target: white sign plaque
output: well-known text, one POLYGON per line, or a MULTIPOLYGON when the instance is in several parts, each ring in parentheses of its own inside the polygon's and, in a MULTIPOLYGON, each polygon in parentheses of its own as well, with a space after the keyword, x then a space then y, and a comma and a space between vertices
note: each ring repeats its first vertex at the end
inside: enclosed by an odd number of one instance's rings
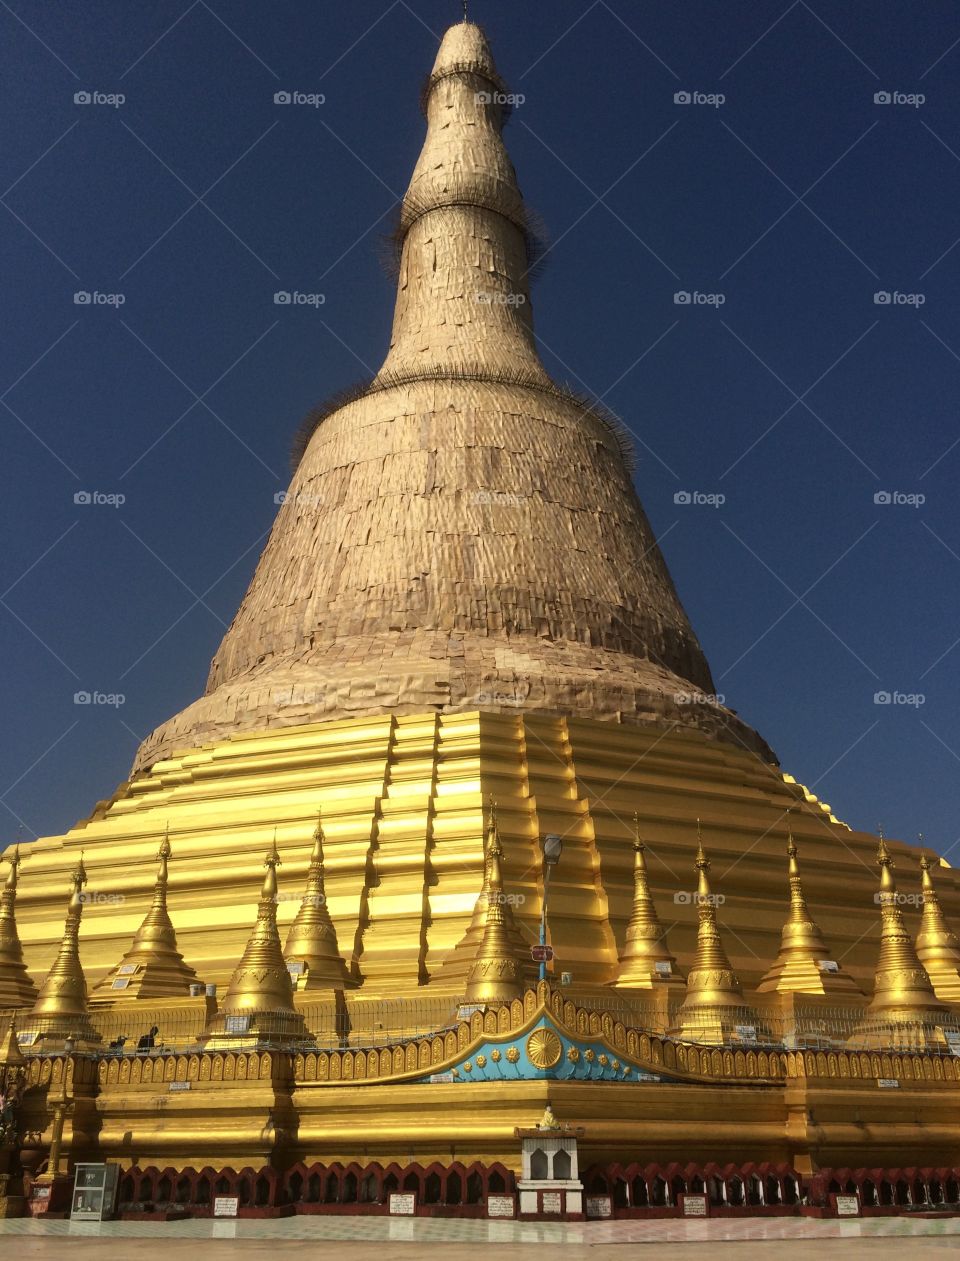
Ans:
POLYGON ((608 1219, 612 1217, 612 1198, 609 1196, 588 1196, 586 1199, 586 1215, 588 1219, 608 1219))
POLYGON ((685 1194, 683 1198, 683 1212, 684 1216, 698 1217, 707 1217, 707 1200, 705 1195, 695 1194, 685 1194))
POLYGON ((236 1217, 238 1213, 239 1203, 239 1197, 215 1197, 214 1202, 214 1217, 236 1217))
POLYGON ((542 1212, 545 1214, 560 1214, 562 1211, 562 1197, 560 1192, 542 1192, 542 1212))
POLYGON ((409 1216, 413 1216, 415 1213, 416 1198, 414 1193, 390 1193, 389 1210, 391 1215, 409 1216))
POLYGON ((855 1195, 841 1195, 837 1194, 835 1198, 836 1202, 836 1208, 838 1216, 860 1216, 860 1211, 859 1198, 855 1195))
POLYGON ((487 1199, 487 1217, 510 1218, 515 1217, 515 1202, 512 1196, 489 1195, 487 1199))

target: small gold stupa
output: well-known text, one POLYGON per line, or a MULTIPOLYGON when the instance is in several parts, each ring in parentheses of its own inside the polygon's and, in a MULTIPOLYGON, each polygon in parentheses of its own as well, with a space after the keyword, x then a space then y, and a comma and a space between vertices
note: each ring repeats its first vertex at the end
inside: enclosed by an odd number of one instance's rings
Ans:
POLYGON ((634 895, 632 912, 627 927, 624 945, 619 957, 619 965, 615 982, 618 987, 647 990, 666 984, 682 987, 682 978, 676 970, 676 959, 669 949, 666 932, 658 916, 650 890, 645 855, 646 847, 640 835, 639 817, 634 814, 634 895))
POLYGON ((266 871, 258 906, 257 918, 240 962, 233 974, 219 1013, 212 1018, 208 1027, 212 1040, 244 1043, 248 1041, 307 1040, 308 1036, 303 1019, 294 1006, 292 981, 283 956, 276 917, 278 887, 276 869, 280 864, 275 838, 264 863, 266 871))
POLYGON ((502 868, 503 853, 496 821, 487 831, 485 847, 486 887, 483 933, 475 961, 469 973, 465 995, 466 1002, 477 1003, 508 1000, 519 997, 522 989, 522 963, 515 944, 517 935, 512 910, 504 890, 502 868))
POLYGON ((10 866, 0 899, 0 1008, 32 1006, 37 997, 37 990, 27 971, 15 917, 15 908, 20 860, 19 846, 15 845, 5 855, 10 866))
MULTIPOLYGON (((877 900, 881 910, 881 939, 873 995, 862 1030, 866 1042, 881 1041, 911 1047, 944 1044, 946 1040, 941 1025, 948 1006, 937 998, 929 976, 917 955, 912 938, 905 925, 897 888, 892 872, 894 863, 881 832, 877 856, 881 877, 877 900)), ((854 1035, 855 1042, 862 1040, 859 1032, 854 1035)))
POLYGON ((158 853, 158 867, 152 903, 129 948, 115 968, 108 972, 93 990, 96 997, 108 995, 117 999, 154 999, 187 995, 190 985, 197 982, 196 973, 185 961, 177 946, 176 933, 167 908, 168 864, 171 854, 169 836, 165 834, 158 853))
POLYGON ((828 949, 819 927, 810 914, 803 890, 798 861, 798 849, 791 832, 787 844, 790 897, 788 917, 782 929, 781 944, 777 958, 763 977, 756 990, 761 993, 852 996, 861 996, 861 992, 852 979, 844 973, 828 949))
POLYGON ((305 889, 299 910, 289 929, 283 952, 289 971, 296 973, 298 990, 341 989, 349 983, 345 964, 339 950, 337 935, 328 907, 325 893, 322 819, 318 816, 305 889))
POLYGON ((25 1032, 34 1034, 34 1041, 48 1049, 71 1041, 78 1047, 97 1045, 102 1040, 90 1020, 86 981, 79 953, 79 931, 83 908, 83 889, 88 880, 82 855, 71 877, 71 890, 61 943, 55 960, 41 987, 26 1023, 25 1032))
POLYGON ((923 905, 921 924, 916 939, 916 954, 928 975, 938 998, 953 1003, 960 1003, 960 942, 947 923, 931 874, 934 863, 925 852, 920 858, 923 905))
POLYGON ((716 900, 710 886, 708 875, 710 863, 705 854, 698 819, 698 845, 695 866, 698 873, 697 901, 698 921, 696 960, 688 973, 686 995, 677 1013, 675 1033, 685 1040, 712 1043, 728 1042, 738 1036, 738 1029, 755 1029, 760 1023, 759 1017, 746 1005, 740 983, 733 971, 722 942, 717 923, 716 900))

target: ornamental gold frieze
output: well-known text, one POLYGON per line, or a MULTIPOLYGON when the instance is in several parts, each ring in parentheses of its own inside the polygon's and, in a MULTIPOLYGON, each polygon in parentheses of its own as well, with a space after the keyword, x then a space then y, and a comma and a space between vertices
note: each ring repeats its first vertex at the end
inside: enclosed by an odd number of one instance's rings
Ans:
POLYGON ((126 1056, 100 1060, 98 1073, 101 1089, 115 1085, 154 1088, 176 1083, 218 1086, 235 1083, 262 1082, 290 1078, 290 1056, 271 1052, 250 1051, 160 1055, 148 1057, 126 1056))

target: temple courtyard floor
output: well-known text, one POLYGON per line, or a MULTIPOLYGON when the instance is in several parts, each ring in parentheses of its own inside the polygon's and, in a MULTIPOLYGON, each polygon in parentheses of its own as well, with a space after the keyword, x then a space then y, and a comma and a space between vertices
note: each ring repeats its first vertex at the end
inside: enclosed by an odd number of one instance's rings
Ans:
POLYGON ((623 1245, 655 1245, 674 1261, 703 1258, 704 1247, 731 1243, 730 1257, 764 1257, 779 1253, 791 1258, 893 1258, 960 1248, 960 1218, 897 1217, 850 1221, 779 1218, 689 1222, 672 1219, 586 1223, 510 1223, 469 1220, 411 1219, 318 1216, 269 1220, 216 1221, 195 1219, 160 1224, 132 1222, 79 1223, 26 1219, 0 1220, 0 1256, 81 1261, 128 1258, 135 1252, 155 1255, 160 1248, 165 1261, 193 1261, 201 1241, 205 1261, 253 1261, 268 1249, 273 1258, 303 1256, 305 1242, 338 1243, 337 1256, 347 1261, 413 1261, 435 1249, 442 1261, 466 1261, 496 1252, 497 1259, 533 1258, 536 1245, 553 1247, 571 1259, 582 1256, 594 1261, 625 1257, 623 1245))

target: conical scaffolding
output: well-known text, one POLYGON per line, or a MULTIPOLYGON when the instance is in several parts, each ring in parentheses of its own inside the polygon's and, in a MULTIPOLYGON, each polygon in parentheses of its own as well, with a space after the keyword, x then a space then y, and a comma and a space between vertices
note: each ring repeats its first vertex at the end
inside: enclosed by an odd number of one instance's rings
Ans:
POLYGON ((346 403, 319 409, 304 429, 302 457, 250 587, 211 665, 206 694, 153 733, 139 749, 136 770, 153 764, 175 750, 266 727, 376 715, 476 710, 558 712, 621 723, 676 722, 773 758, 762 739, 716 699, 710 672, 635 492, 623 428, 599 406, 552 382, 541 361, 534 340, 529 274, 537 251, 535 230, 502 137, 504 87, 481 29, 462 22, 445 33, 425 95, 427 135, 399 214, 397 298, 389 351, 381 370, 346 403))

